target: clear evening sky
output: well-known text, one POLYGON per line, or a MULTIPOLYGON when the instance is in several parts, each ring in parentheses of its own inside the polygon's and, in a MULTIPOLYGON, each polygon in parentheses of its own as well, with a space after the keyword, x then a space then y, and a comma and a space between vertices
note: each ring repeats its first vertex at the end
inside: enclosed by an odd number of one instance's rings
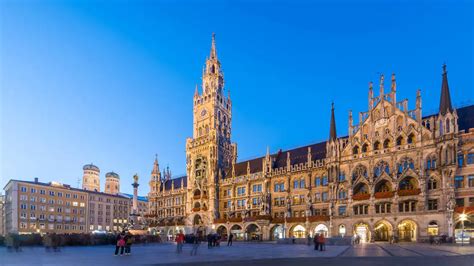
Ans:
POLYGON ((0 184, 2 188, 10 178, 32 180, 35 176, 46 182, 54 180, 75 186, 82 175, 82 165, 92 162, 100 167, 103 190, 106 172, 114 171, 120 174, 122 191, 131 192, 132 175, 137 172, 141 178, 140 195, 148 192, 148 182, 155 154, 159 156, 160 166, 169 165, 175 175, 185 174, 185 138, 192 136, 192 100, 195 84, 199 84, 204 62, 209 53, 212 32, 216 32, 217 52, 224 69, 226 88, 230 90, 233 103, 233 141, 238 143, 239 161, 263 155, 269 145, 271 152, 326 140, 328 136, 331 100, 335 102, 338 136, 347 134, 348 109, 352 109, 357 119, 359 111, 367 111, 367 83, 372 80, 377 94, 379 74, 384 72, 388 91, 392 71, 397 75, 398 99, 408 98, 413 109, 417 88, 422 89, 423 115, 436 112, 439 103, 442 63, 447 63, 451 96, 455 107, 473 102, 473 1, 364 1, 359 3, 326 1, 303 2, 197 1, 177 3, 173 1, 5 1, 0 3, 0 39, 1 133, 0 184))

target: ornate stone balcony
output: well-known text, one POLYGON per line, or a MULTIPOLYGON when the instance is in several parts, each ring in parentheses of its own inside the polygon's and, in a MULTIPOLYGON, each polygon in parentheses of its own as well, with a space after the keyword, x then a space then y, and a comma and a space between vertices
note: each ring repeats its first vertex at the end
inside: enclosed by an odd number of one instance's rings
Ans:
POLYGON ((394 192, 392 191, 386 191, 384 192, 376 192, 374 195, 375 198, 377 199, 392 198, 394 196, 394 192))
POLYGON ((400 190, 397 192, 398 196, 407 196, 418 195, 422 192, 421 191, 418 187, 418 189, 412 189, 400 190))
POLYGON ((366 193, 362 193, 354 195, 352 197, 353 200, 358 201, 362 200, 366 200, 370 199, 370 194, 366 193))
POLYGON ((196 207, 192 209, 194 211, 192 212, 197 212, 201 210, 201 208, 200 207, 196 207))

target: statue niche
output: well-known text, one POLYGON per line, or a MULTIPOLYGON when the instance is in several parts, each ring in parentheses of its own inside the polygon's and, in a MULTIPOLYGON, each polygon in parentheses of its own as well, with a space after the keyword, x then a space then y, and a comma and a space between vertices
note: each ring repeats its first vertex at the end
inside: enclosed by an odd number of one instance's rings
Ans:
POLYGON ((204 157, 198 157, 195 161, 195 176, 196 180, 200 180, 206 177, 207 163, 207 159, 204 157))

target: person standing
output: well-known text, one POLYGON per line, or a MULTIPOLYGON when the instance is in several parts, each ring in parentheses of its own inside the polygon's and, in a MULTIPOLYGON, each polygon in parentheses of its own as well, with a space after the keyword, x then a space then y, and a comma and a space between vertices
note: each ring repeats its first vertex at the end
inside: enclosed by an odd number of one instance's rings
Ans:
POLYGON ((197 251, 200 244, 200 236, 198 235, 192 235, 192 244, 193 244, 191 252, 191 256, 196 255, 197 255, 197 251))
POLYGON ((319 246, 319 235, 316 233, 313 240, 314 242, 314 250, 318 250, 319 246))
POLYGON ((311 238, 310 234, 307 234, 307 245, 310 246, 311 244, 311 238))
POLYGON ((124 252, 125 240, 125 232, 123 231, 122 233, 117 236, 116 241, 116 247, 114 256, 117 256, 120 248, 120 256, 122 256, 124 252))
POLYGON ((177 244, 177 253, 181 253, 182 251, 183 246, 184 242, 184 237, 185 239, 184 235, 181 230, 180 230, 178 234, 177 233, 176 238, 175 240, 177 244))
POLYGON ((230 233, 228 239, 227 247, 228 246, 232 246, 233 239, 233 235, 234 234, 230 233))
POLYGON ((320 251, 324 251, 325 249, 325 242, 326 240, 323 234, 321 233, 319 236, 318 240, 320 248, 320 251))
POLYGON ((129 233, 131 232, 127 232, 125 236, 125 255, 131 255, 131 247, 133 243, 133 236, 129 233))

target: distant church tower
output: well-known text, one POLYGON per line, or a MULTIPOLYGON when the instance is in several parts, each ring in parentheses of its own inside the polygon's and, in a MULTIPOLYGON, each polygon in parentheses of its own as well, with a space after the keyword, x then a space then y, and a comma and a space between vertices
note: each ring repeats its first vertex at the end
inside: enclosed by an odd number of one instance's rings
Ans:
POLYGON ((86 190, 95 191, 100 191, 100 169, 96 166, 92 164, 88 164, 83 166, 83 177, 82 188, 86 190))
POLYGON ((106 175, 105 189, 105 193, 112 194, 118 194, 120 191, 120 178, 118 174, 114 172, 108 172, 106 175))
POLYGON ((215 38, 213 33, 210 55, 206 60, 202 78, 202 93, 200 94, 197 85, 194 93, 193 116, 193 137, 187 139, 186 146, 188 187, 186 211, 188 218, 187 225, 196 228, 200 226, 209 227, 218 216, 218 179, 222 177, 224 169, 230 167, 233 160, 233 152, 237 146, 231 143, 231 124, 232 116, 231 109, 232 105, 229 93, 227 98, 224 94, 224 78, 220 62, 217 56, 215 38))

